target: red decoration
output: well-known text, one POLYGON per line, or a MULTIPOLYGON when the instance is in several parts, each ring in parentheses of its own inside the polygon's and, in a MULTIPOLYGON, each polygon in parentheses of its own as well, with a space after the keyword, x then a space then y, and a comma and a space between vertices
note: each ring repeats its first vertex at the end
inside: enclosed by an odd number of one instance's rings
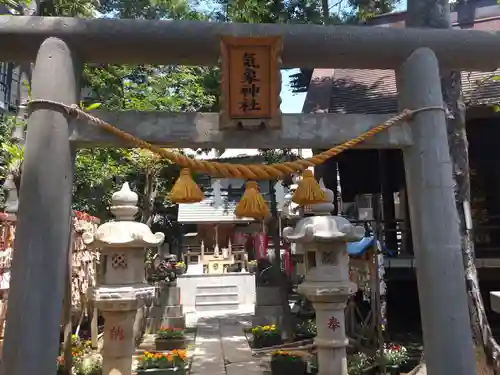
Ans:
POLYGON ((293 266, 291 258, 291 254, 290 243, 286 242, 285 245, 285 250, 283 254, 283 268, 285 273, 289 276, 291 276, 293 272, 293 266))
POLYGON ((262 232, 260 233, 256 233, 254 236, 254 247, 257 259, 263 259, 268 258, 267 250, 268 248, 268 242, 269 242, 267 234, 262 232))
POLYGON ((340 328, 340 323, 337 318, 333 317, 331 317, 328 321, 328 328, 334 331, 340 328))
POLYGON ((110 337, 111 341, 123 341, 124 339, 124 335, 123 328, 119 326, 113 326, 110 331, 110 337))
POLYGON ((236 245, 246 245, 248 235, 246 233, 236 232, 233 237, 233 244, 236 245))
POLYGON ((74 211, 74 214, 77 219, 86 221, 99 223, 101 221, 96 217, 92 216, 84 212, 78 211, 74 211))

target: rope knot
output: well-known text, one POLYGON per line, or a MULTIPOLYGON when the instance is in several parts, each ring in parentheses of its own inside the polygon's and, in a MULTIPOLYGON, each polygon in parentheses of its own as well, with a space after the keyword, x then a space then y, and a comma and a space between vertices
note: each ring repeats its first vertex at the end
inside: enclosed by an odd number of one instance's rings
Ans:
POLYGON ((67 111, 69 115, 78 119, 81 111, 78 105, 76 104, 71 104, 71 105, 66 107, 67 111))
POLYGON ((412 116, 416 113, 412 110, 408 109, 403 109, 402 114, 404 119, 406 120, 410 120, 414 117, 412 116))

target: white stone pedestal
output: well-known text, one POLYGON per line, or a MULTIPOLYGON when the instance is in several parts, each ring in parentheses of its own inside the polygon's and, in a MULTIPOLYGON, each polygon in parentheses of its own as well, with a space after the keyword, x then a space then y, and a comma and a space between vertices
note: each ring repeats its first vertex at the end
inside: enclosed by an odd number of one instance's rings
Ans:
POLYGON ((144 268, 144 252, 146 248, 159 246, 163 243, 164 237, 163 233, 152 234, 147 225, 134 221, 134 215, 138 212, 137 203, 138 196, 130 190, 127 182, 120 191, 113 194, 111 212, 116 216, 116 221, 105 223, 98 228, 95 234, 85 234, 81 237, 87 245, 100 248, 106 263, 104 279, 104 283, 95 289, 93 297, 97 307, 102 313, 105 320, 103 350, 103 375, 131 375, 132 367, 132 357, 134 353, 134 324, 138 309, 143 307, 147 302, 153 299, 155 288, 145 283, 144 268))
POLYGON ((114 375, 127 375, 131 373, 132 363, 132 356, 134 352, 134 335, 133 328, 137 309, 131 310, 103 311, 102 313, 105 320, 104 331, 104 338, 102 351, 103 361, 103 374, 114 375))
POLYGON ((294 228, 285 228, 284 235, 288 240, 301 244, 300 248, 306 253, 306 273, 304 282, 298 286, 298 292, 304 295, 313 303, 316 313, 317 336, 315 340, 318 351, 318 359, 319 375, 347 375, 346 348, 348 342, 345 332, 345 320, 344 311, 348 297, 358 289, 356 285, 349 280, 349 259, 346 250, 346 242, 360 240, 364 234, 364 228, 353 227, 346 218, 334 217, 329 214, 333 209, 333 192, 323 187, 326 197, 331 201, 325 203, 312 206, 312 211, 316 216, 311 216, 300 220, 294 228))

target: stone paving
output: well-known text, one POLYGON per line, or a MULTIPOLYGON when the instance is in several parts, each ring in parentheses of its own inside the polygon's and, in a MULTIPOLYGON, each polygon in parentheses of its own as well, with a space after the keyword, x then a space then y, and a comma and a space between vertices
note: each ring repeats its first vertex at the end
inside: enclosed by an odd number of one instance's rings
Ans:
POLYGON ((197 324, 197 330, 193 355, 190 375, 254 375, 266 373, 268 369, 267 361, 257 357, 253 357, 244 332, 244 328, 251 327, 251 315, 227 315, 200 319, 197 324))
MULTIPOLYGON (((251 327, 251 314, 230 314, 210 317, 203 317, 197 318, 196 327, 196 334, 191 333, 187 335, 191 342, 187 348, 188 356, 191 360, 190 375, 257 375, 270 374, 268 360, 253 356, 243 329, 251 327)), ((154 351, 154 335, 145 335, 144 340, 136 351, 133 362, 133 370, 137 364, 137 358, 145 351, 154 351)))

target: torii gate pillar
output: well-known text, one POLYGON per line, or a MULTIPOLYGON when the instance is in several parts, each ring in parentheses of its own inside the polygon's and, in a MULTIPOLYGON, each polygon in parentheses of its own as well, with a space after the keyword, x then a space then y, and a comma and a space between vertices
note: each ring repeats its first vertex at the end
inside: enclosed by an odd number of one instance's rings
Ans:
MULTIPOLYGON (((445 112, 440 110, 417 113, 411 124, 414 145, 403 150, 410 212, 412 234, 414 246, 426 364, 429 375, 469 375, 475 373, 475 359, 469 315, 457 211, 455 204, 453 175, 448 145, 445 112)), ((427 48, 420 48, 412 53, 397 73, 400 108, 414 109, 431 106, 443 106, 438 61, 433 51, 427 48)))
MULTIPOLYGON (((30 114, 27 127, 29 131, 26 139, 22 181, 20 189, 18 216, 15 244, 15 254, 13 259, 2 366, 0 374, 23 375, 27 374, 50 375, 55 373, 54 359, 58 355, 61 311, 70 238, 73 160, 69 136, 69 116, 49 108, 37 108, 30 114)), ((79 87, 80 65, 76 60, 72 50, 63 40, 48 37, 41 45, 36 59, 32 95, 33 99, 47 99, 70 104, 79 103, 79 87)))

